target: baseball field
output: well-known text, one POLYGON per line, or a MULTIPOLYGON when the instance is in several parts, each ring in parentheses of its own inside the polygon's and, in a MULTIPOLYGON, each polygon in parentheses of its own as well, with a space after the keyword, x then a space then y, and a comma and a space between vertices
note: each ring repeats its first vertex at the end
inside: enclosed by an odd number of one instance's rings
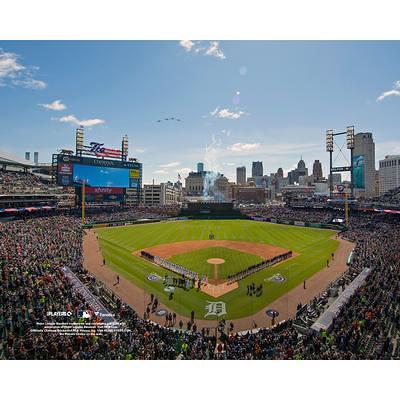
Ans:
POLYGON ((245 220, 195 220, 191 221, 176 221, 96 229, 97 236, 106 266, 148 293, 154 294, 159 301, 178 314, 187 317, 194 311, 197 319, 215 320, 215 315, 206 316, 208 304, 215 302, 223 302, 225 306, 225 319, 236 319, 249 316, 254 314, 325 267, 327 262, 338 247, 338 241, 333 239, 335 232, 330 230, 281 225, 245 220), (266 258, 289 251, 293 251, 293 256, 287 260, 252 274, 229 287, 227 291, 223 290, 216 297, 202 290, 175 288, 171 300, 170 291, 163 281, 164 275, 177 276, 161 267, 147 261, 138 255, 142 249, 164 258, 208 278, 211 287, 222 287, 228 276, 257 263, 266 258), (255 287, 262 284, 262 291, 248 295, 248 285, 255 283, 255 287), (210 232, 215 239, 210 240, 210 232))

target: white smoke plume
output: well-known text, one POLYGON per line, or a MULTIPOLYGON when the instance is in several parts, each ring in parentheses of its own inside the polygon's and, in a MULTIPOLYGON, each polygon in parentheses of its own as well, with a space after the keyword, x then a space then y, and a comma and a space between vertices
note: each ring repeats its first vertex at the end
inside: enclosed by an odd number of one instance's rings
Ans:
POLYGON ((203 185, 203 195, 204 199, 222 201, 224 200, 222 195, 215 186, 215 181, 220 175, 219 171, 220 169, 219 161, 218 161, 221 148, 222 142, 220 138, 216 137, 216 135, 212 135, 212 139, 210 144, 206 145, 204 159, 204 163, 206 166, 207 171, 204 178, 203 185))

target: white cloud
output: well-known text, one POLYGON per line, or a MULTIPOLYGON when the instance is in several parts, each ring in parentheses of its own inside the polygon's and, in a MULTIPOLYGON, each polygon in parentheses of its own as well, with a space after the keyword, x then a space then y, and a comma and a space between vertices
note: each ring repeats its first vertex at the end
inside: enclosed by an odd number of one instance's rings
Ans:
POLYGON ((377 101, 383 101, 386 97, 395 96, 400 96, 400 80, 397 81, 396 80, 393 86, 393 89, 383 92, 377 99, 377 101))
POLYGON ((161 168, 171 168, 176 167, 180 165, 180 162, 176 161, 174 162, 172 162, 165 164, 160 165, 161 168))
POLYGON ((193 169, 186 167, 178 169, 174 170, 181 175, 185 175, 189 174, 189 172, 193 171, 193 169))
POLYGON ((104 124, 105 120, 97 118, 88 119, 84 120, 80 120, 73 115, 72 114, 56 119, 60 122, 72 123, 70 124, 86 127, 91 127, 97 125, 104 124))
POLYGON ((135 153, 142 154, 146 152, 148 150, 145 148, 135 147, 134 149, 133 147, 133 152, 135 153))
POLYGON ((227 147, 220 152, 220 157, 242 157, 243 153, 254 156, 259 156, 277 158, 281 158, 284 156, 298 155, 299 159, 302 154, 314 153, 322 149, 321 143, 282 143, 276 144, 270 143, 266 144, 260 143, 242 143, 235 143, 227 147))
POLYGON ((19 86, 31 89, 43 89, 48 85, 44 82, 34 78, 34 73, 40 68, 32 66, 25 66, 21 64, 19 60, 21 57, 17 53, 6 52, 0 47, 0 86, 19 86))
POLYGON ((21 79, 16 79, 11 82, 15 85, 23 87, 29 89, 44 89, 48 86, 47 85, 46 83, 40 80, 37 80, 29 76, 27 76, 21 79))
POLYGON ((50 110, 57 111, 65 110, 67 107, 63 104, 61 100, 56 100, 51 103, 47 104, 37 104, 42 107, 50 110))
POLYGON ((208 56, 214 57, 223 60, 227 58, 221 49, 218 41, 211 41, 207 46, 201 45, 200 41, 195 42, 190 40, 181 40, 179 43, 181 47, 182 47, 188 52, 193 52, 198 54, 202 54, 208 56))
POLYGON ((228 147, 227 149, 234 152, 238 152, 249 151, 257 149, 260 147, 260 143, 243 143, 237 142, 239 143, 235 143, 229 146, 228 147))
POLYGON ((207 49, 205 53, 207 55, 215 57, 220 59, 222 60, 227 58, 219 47, 219 42, 215 41, 213 41, 207 49))
POLYGON ((234 119, 238 119, 248 114, 243 111, 234 111, 230 110, 227 108, 223 108, 217 107, 214 111, 210 112, 210 115, 217 118, 234 119))
POLYGON ((189 40, 181 40, 180 42, 180 46, 184 48, 187 52, 190 52, 195 45, 195 43, 193 41, 189 40))
POLYGON ((0 48, 0 79, 9 78, 15 78, 20 72, 25 70, 26 68, 17 62, 18 57, 15 53, 11 53, 5 52, 0 48))
POLYGON ((155 169, 154 174, 158 174, 163 175, 168 174, 168 171, 164 169, 158 169, 160 170, 156 170, 155 169))

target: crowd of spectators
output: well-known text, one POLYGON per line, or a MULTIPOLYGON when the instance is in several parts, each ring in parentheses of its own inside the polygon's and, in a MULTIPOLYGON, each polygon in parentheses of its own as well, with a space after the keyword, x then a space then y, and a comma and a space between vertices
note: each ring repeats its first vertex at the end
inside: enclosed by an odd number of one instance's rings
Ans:
POLYGON ((0 195, 29 194, 48 194, 58 190, 55 185, 50 184, 42 182, 39 177, 29 172, 10 171, 2 170, 0 168, 0 195))
MULTIPOLYGON (((253 333, 241 334, 228 330, 221 329, 218 339, 204 331, 171 329, 160 326, 142 318, 126 304, 112 294, 111 299, 106 305, 116 316, 116 320, 124 322, 130 331, 126 333, 111 333, 89 336, 64 336, 31 332, 38 322, 49 321, 48 311, 71 310, 75 316, 75 310, 91 308, 74 288, 62 269, 67 266, 92 290, 96 281, 82 266, 82 242, 83 232, 78 217, 61 215, 9 222, 0 224, 0 262, 1 284, 0 333, 1 344, 0 358, 5 359, 251 359, 372 359, 400 358, 399 334, 400 326, 400 235, 398 215, 352 215, 349 230, 341 235, 356 243, 352 266, 349 271, 354 275, 367 266, 372 270, 366 281, 351 298, 334 322, 332 331, 317 333, 300 333, 291 319, 271 329, 264 328, 253 333)), ((314 211, 305 211, 295 215, 295 220, 315 221, 314 211)), ((293 215, 294 210, 281 210, 279 215, 293 215)), ((328 214, 318 216, 328 219, 328 214)))
POLYGON ((333 211, 328 212, 324 209, 313 209, 311 213, 308 209, 292 208, 281 206, 265 206, 259 205, 257 206, 245 207, 241 209, 241 212, 249 217, 252 217, 268 219, 274 219, 280 221, 299 221, 313 223, 327 223, 331 221, 337 213, 333 211))
POLYGON ((174 205, 175 206, 139 206, 122 208, 120 207, 111 207, 95 209, 87 209, 85 221, 86 223, 101 222, 110 222, 125 221, 141 219, 160 219, 170 217, 174 217, 179 215, 179 207, 174 205))
POLYGON ((371 204, 373 205, 386 207, 388 208, 395 207, 396 209, 400 207, 400 187, 398 187, 378 196, 371 198, 364 199, 361 203, 366 205, 371 204))
MULTIPOLYGON (((48 316, 49 311, 71 311, 74 316, 77 310, 90 308, 81 295, 75 291, 61 268, 67 266, 83 281, 89 282, 94 279, 82 268, 82 230, 78 219, 74 217, 54 216, 0 224, 1 307, 0 312, 0 359, 159 359, 183 357, 194 358, 211 358, 215 343, 206 341, 200 333, 190 332, 185 334, 159 327, 149 321, 142 320, 132 309, 118 299, 115 299, 114 311, 118 319, 126 322, 130 332, 91 336, 61 336, 57 334, 32 333, 31 329, 39 323, 52 321, 53 317, 48 316)), ((71 321, 71 317, 57 317, 57 321, 71 321)))

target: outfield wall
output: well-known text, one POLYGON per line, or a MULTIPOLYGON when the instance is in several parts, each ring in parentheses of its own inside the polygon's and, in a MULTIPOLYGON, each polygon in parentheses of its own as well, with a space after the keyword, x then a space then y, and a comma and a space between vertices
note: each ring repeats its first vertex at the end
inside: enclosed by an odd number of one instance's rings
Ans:
POLYGON ((171 221, 188 220, 188 218, 184 217, 165 217, 167 218, 148 219, 126 220, 112 221, 108 222, 96 221, 82 225, 83 229, 90 228, 101 228, 106 227, 123 226, 140 224, 151 223, 171 221))
POLYGON ((267 222, 279 224, 299 226, 300 227, 307 227, 327 229, 337 230, 344 231, 348 229, 345 227, 333 224, 319 223, 315 223, 307 222, 292 220, 280 220, 275 218, 255 217, 250 217, 251 220, 262 222, 267 222))

